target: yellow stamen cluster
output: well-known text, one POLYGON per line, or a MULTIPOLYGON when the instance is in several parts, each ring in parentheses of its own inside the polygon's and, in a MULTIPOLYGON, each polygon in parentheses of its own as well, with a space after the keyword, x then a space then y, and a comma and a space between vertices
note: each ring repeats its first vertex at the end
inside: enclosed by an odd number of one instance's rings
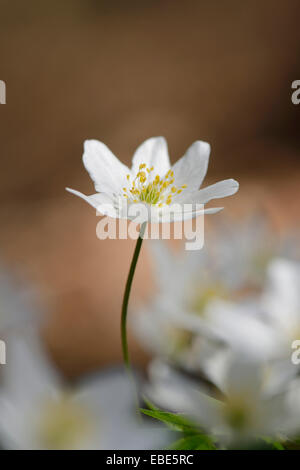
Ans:
MULTIPOLYGON (((140 163, 139 170, 135 178, 132 182, 131 189, 123 188, 123 196, 131 202, 145 202, 152 205, 157 205, 161 208, 164 204, 169 205, 172 203, 172 197, 181 193, 183 189, 188 186, 184 185, 179 188, 173 185, 174 181, 174 172, 170 169, 163 178, 157 175, 153 178, 151 173, 155 170, 153 166, 149 168, 145 163, 140 163)), ((127 175, 127 181, 130 182, 130 175, 127 175)))

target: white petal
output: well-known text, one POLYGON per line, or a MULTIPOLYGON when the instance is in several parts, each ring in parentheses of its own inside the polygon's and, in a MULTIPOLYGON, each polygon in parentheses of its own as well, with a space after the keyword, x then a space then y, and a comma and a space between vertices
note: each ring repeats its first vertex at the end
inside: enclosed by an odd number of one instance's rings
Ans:
POLYGON ((146 389, 146 395, 156 403, 161 406, 176 412, 186 413, 193 418, 199 418, 202 425, 212 426, 218 422, 218 415, 223 406, 219 401, 212 398, 203 393, 200 388, 196 388, 195 383, 174 371, 169 366, 158 360, 153 360, 149 368, 150 384, 146 389))
POLYGON ((239 187, 239 183, 233 179, 227 179, 214 184, 209 186, 194 193, 191 198, 190 202, 202 204, 206 203, 212 199, 221 198, 233 195, 238 191, 239 187))
POLYGON ((170 161, 169 159, 167 143, 164 137, 155 137, 148 139, 139 146, 135 152, 133 157, 132 164, 132 173, 134 177, 138 173, 140 164, 145 163, 149 169, 152 165, 154 168, 153 175, 164 176, 170 168, 170 161))
MULTIPOLYGON (((96 376, 85 379, 81 382, 80 381, 76 390, 75 388, 75 396, 77 401, 83 404, 89 405, 98 414, 105 420, 112 420, 116 421, 121 418, 129 418, 132 413, 132 405, 134 405, 134 390, 133 385, 123 370, 117 370, 105 371, 96 376), (121 398, 118 391, 122 390, 122 396, 121 398), (110 407, 113 402, 114 406, 110 407)), ((135 375, 135 379, 138 383, 140 378, 135 375)), ((101 418, 100 420, 100 427, 101 425, 101 418)))
POLYGON ((277 296, 277 301, 280 299, 282 303, 286 303, 286 305, 290 305, 293 309, 297 310, 300 306, 300 294, 299 296, 300 288, 300 264, 283 258, 275 258, 270 264, 267 271, 269 285, 272 290, 272 294, 277 296))
POLYGON ((36 401, 49 393, 55 393, 61 384, 59 375, 52 365, 48 358, 38 337, 35 336, 35 332, 31 332, 26 338, 22 336, 11 336, 9 339, 7 355, 10 360, 3 369, 3 389, 8 399, 13 401, 15 405, 20 405, 21 409, 26 404, 31 403, 32 407, 36 401))
POLYGON ((234 355, 228 371, 225 382, 226 392, 228 396, 238 394, 241 396, 250 397, 252 396, 259 406, 259 401, 262 390, 263 380, 263 366, 261 361, 256 361, 246 360, 238 355, 234 355))
POLYGON ((283 332, 291 331, 299 324, 300 316, 300 264, 283 258, 276 258, 269 264, 267 272, 268 277, 267 288, 262 297, 262 303, 267 315, 274 325, 275 325, 283 332))
POLYGON ((102 193, 98 193, 88 196, 78 191, 74 190, 70 188, 66 188, 67 191, 81 198, 97 210, 100 214, 111 216, 109 217, 117 218, 117 211, 114 205, 112 196, 102 193))
MULTIPOLYGON (((135 394, 134 385, 123 370, 109 370, 96 377, 87 379, 80 385, 75 392, 76 401, 82 407, 89 410, 93 414, 94 420, 94 429, 92 435, 93 440, 95 440, 95 448, 108 449, 143 449, 149 447, 169 444, 167 430, 160 431, 153 423, 141 423, 136 419, 134 398, 135 394), (103 433, 103 423, 105 423, 105 433, 103 433), (120 389, 122 393, 120 396, 120 389)), ((134 374, 136 383, 139 383, 140 377, 134 374)), ((87 444, 91 445, 91 441, 87 444)))
POLYGON ((261 358, 263 359, 272 357, 276 351, 276 344, 278 347, 277 337, 274 331, 266 324, 258 318, 252 316, 245 307, 226 301, 216 300, 211 302, 206 311, 207 318, 209 319, 209 325, 213 333, 231 347, 232 350, 236 352, 238 356, 244 356, 248 358, 261 358))
POLYGON ((223 207, 204 209, 194 210, 184 210, 184 208, 182 205, 182 210, 176 211, 172 211, 171 206, 162 210, 160 214, 159 222, 163 223, 170 222, 178 222, 193 219, 199 216, 207 214, 213 214, 217 213, 223 209, 223 207))
POLYGON ((198 189, 202 183, 207 171, 208 164, 210 152, 210 146, 208 143, 201 141, 196 141, 190 146, 185 154, 181 159, 176 162, 172 168, 174 172, 175 185, 178 187, 186 184, 189 191, 193 191, 198 189))
POLYGON ((119 193, 126 180, 126 175, 131 173, 127 166, 121 163, 109 149, 106 145, 99 141, 95 140, 87 140, 84 144, 83 162, 87 171, 89 172, 91 178, 94 182, 96 191, 110 193, 119 193))
POLYGON ((210 208, 204 209, 203 213, 208 215, 208 214, 212 215, 210 214, 215 214, 223 210, 225 208, 223 207, 218 207, 214 208, 210 208))

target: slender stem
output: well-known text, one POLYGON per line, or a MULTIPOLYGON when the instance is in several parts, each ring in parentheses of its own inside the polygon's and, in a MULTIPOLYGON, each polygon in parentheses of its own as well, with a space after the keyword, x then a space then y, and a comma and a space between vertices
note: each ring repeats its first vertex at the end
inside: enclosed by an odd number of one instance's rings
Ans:
POLYGON ((128 349, 127 334, 126 324, 127 318, 128 305, 132 283, 138 259, 140 252, 147 223, 145 222, 141 224, 139 237, 137 240, 136 245, 131 264, 127 280, 123 298, 121 318, 121 331, 122 347, 124 362, 127 368, 130 369, 130 362, 128 349))

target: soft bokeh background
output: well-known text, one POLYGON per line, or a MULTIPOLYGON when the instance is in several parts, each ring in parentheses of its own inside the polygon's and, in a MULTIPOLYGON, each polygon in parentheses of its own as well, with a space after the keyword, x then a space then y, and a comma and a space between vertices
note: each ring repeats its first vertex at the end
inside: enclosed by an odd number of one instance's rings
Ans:
MULTIPOLYGON (((120 361, 119 317, 123 290, 134 243, 130 241, 98 241, 95 231, 97 220, 93 209, 64 191, 66 185, 90 194, 94 188, 81 162, 83 140, 87 138, 97 138, 105 143, 127 164, 136 146, 150 136, 163 135, 167 138, 172 162, 176 160, 193 141, 199 138, 211 142, 212 154, 207 183, 232 176, 240 181, 241 191, 234 197, 225 201, 226 214, 239 219, 248 213, 257 212, 269 218, 276 230, 285 230, 299 223, 300 136, 299 129, 300 107, 291 103, 291 82, 300 78, 300 49, 299 0, 240 1, 236 0, 151 0, 65 0, 37 1, 0 0, 0 78, 7 83, 7 104, 0 107, 0 137, 1 159, 0 188, 0 252, 2 261, 38 288, 49 317, 44 333, 45 341, 54 360, 68 377, 75 377, 84 372, 120 361)), ((132 304, 151 295, 151 280, 147 250, 143 250, 133 290, 132 304)), ((130 342, 136 363, 142 364, 147 360, 132 336, 130 342)))

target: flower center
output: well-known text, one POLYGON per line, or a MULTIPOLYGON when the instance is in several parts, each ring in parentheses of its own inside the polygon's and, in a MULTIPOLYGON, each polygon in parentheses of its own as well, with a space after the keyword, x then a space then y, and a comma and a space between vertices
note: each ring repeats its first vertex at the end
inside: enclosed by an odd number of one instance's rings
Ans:
POLYGON ((86 439, 92 430, 90 416, 87 415, 86 410, 70 402, 69 397, 64 397, 57 402, 53 401, 47 402, 40 416, 40 420, 38 428, 38 434, 43 446, 48 449, 75 449, 86 439))
POLYGON ((168 345, 170 349, 170 355, 176 355, 181 353, 191 347, 193 340, 194 336, 192 332, 177 327, 171 326, 173 327, 169 327, 167 333, 168 345))
POLYGON ((241 399, 237 398, 238 399, 232 398, 234 399, 229 400, 226 405, 224 411, 224 417, 226 422, 233 430, 238 431, 242 431, 246 429, 246 428, 250 426, 253 420, 252 411, 250 405, 245 402, 241 399))
POLYGON ((201 316, 205 314, 205 310, 208 304, 212 301, 216 299, 221 299, 225 300, 228 299, 228 294, 224 286, 218 283, 213 285, 209 285, 205 288, 198 288, 191 303, 190 307, 193 312, 201 316))
POLYGON ((141 163, 137 174, 133 181, 130 181, 130 175, 127 175, 127 180, 130 185, 131 182, 131 187, 123 187, 123 196, 131 202, 131 203, 144 202, 151 205, 158 205, 158 207, 162 207, 164 205, 171 205, 173 196, 180 194, 188 185, 184 185, 179 188, 173 185, 174 181, 174 172, 170 169, 163 178, 158 175, 153 176, 154 167, 148 168, 145 163, 141 163))
POLYGON ((242 408, 235 407, 237 408, 233 408, 229 409, 226 415, 226 420, 231 428, 235 429, 236 430, 241 430, 245 428, 248 422, 248 417, 246 411, 242 408))

